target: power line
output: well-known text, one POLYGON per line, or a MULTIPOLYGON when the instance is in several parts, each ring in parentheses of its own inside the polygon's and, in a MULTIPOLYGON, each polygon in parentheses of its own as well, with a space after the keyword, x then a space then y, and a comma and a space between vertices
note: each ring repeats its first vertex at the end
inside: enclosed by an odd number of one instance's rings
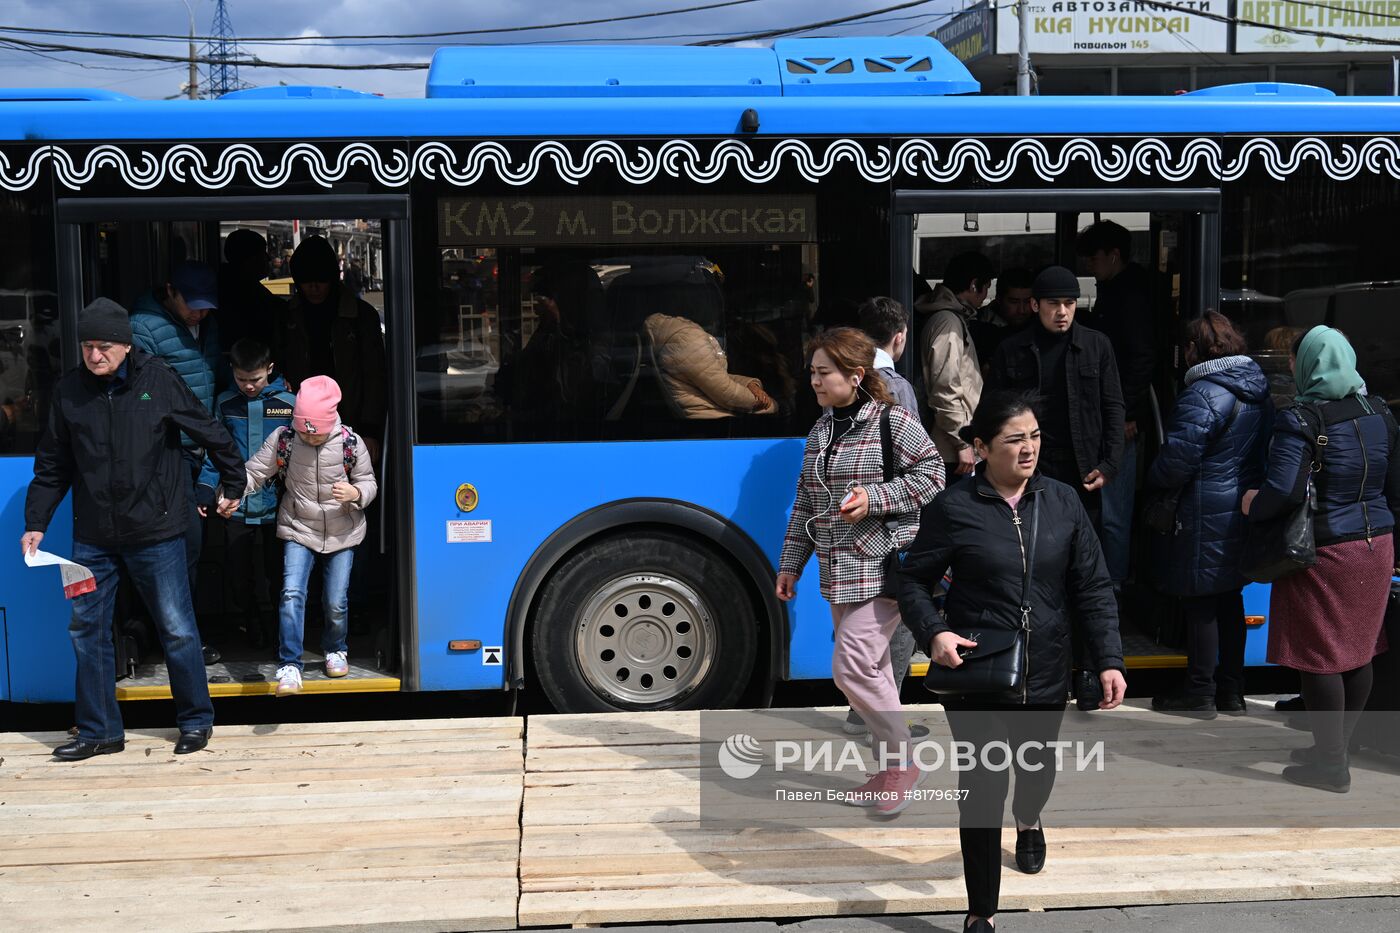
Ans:
MULTIPOLYGON (((170 55, 122 49, 85 47, 54 43, 44 43, 7 37, 0 37, 13 47, 37 53, 48 52, 72 52, 143 61, 153 61, 176 64, 188 64, 191 60, 190 56, 170 55)), ((240 67, 358 71, 365 70, 383 70, 404 71, 427 69, 430 62, 392 62, 376 64, 350 64, 315 62, 274 62, 253 57, 237 61, 240 67)), ((213 65, 227 62, 204 55, 193 58, 195 64, 213 65)))
POLYGON ((829 26, 841 24, 927 4, 935 0, 911 0, 903 3, 854 15, 826 20, 788 28, 736 36, 718 40, 708 40, 690 44, 700 46, 719 45, 743 41, 752 41, 762 39, 780 37, 791 33, 808 31, 829 26))
MULTIPOLYGON (((723 1, 681 8, 601 18, 554 23, 466 30, 399 34, 355 34, 299 36, 243 37, 241 41, 247 43, 293 43, 310 40, 399 39, 446 38, 456 36, 481 35, 589 26, 698 12, 754 3, 761 0, 721 0, 723 1)), ((22 27, 0 26, 0 31, 32 34, 92 38, 148 39, 188 41, 189 36, 168 34, 140 34, 22 27)), ((217 36, 196 37, 196 41, 209 42, 217 36)))

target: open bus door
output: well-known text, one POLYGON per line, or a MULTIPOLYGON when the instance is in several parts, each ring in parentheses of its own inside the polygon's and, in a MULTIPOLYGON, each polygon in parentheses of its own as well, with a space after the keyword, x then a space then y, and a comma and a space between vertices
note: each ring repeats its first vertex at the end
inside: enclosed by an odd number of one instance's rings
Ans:
MULTIPOLYGON (((352 618, 349 676, 333 680, 312 674, 317 665, 308 660, 303 692, 366 692, 411 689, 416 677, 415 594, 411 585, 413 565, 410 455, 412 414, 412 332, 406 197, 293 197, 198 199, 189 198, 61 199, 57 202, 61 311, 69 333, 74 333, 80 309, 98 296, 108 297, 129 309, 136 298, 167 279, 174 264, 183 260, 202 261, 218 269, 222 261, 221 232, 243 226, 263 231, 279 221, 333 218, 368 218, 380 222, 385 260, 390 269, 382 294, 373 295, 384 324, 389 411, 386 424, 374 429, 385 441, 375 468, 380 487, 378 514, 369 524, 369 535, 357 551, 357 562, 373 569, 363 588, 372 609, 361 628, 352 618)), ((231 587, 252 581, 223 580, 219 549, 221 523, 208 519, 195 604, 201 628, 221 633, 223 659, 207 667, 212 696, 272 694, 275 690, 276 646, 255 649, 242 643, 241 634, 229 624, 226 599, 231 587)), ((154 639, 118 685, 118 699, 169 698, 168 679, 154 639)), ((320 602, 313 587, 307 601, 305 646, 316 652, 320 602)), ((142 610, 134 596, 127 611, 119 600, 118 633, 142 610)), ((65 367, 80 365, 77 342, 63 348, 65 367)), ((275 633, 276 603, 269 607, 275 633)), ((271 592, 279 593, 281 580, 274 581, 271 592)))
MULTIPOLYGON (((1091 308, 1096 296, 1095 281, 1075 255, 1078 231, 1099 220, 1112 220, 1127 228, 1133 238, 1132 259, 1147 270, 1150 296, 1144 326, 1151 328, 1156 349, 1151 392, 1151 423, 1138 425, 1141 436, 1136 470, 1118 480, 1134 483, 1135 514, 1141 507, 1142 479, 1161 444, 1184 373, 1179 349, 1183 323, 1219 305, 1220 199, 1219 190, 1116 190, 1048 189, 983 191, 897 191, 894 199, 891 278, 895 294, 912 313, 910 344, 917 347, 920 325, 915 290, 938 282, 949 258, 969 250, 984 253, 1000 273, 1015 269, 1032 275, 1046 265, 1059 264, 1076 271, 1081 283, 1081 313, 1091 308)), ((1125 655, 1130 668, 1184 667, 1185 661, 1175 600, 1164 598, 1159 584, 1161 556, 1144 524, 1135 521, 1130 540, 1122 626, 1125 655)), ((1251 625, 1246 662, 1262 663, 1267 589, 1254 585, 1245 590, 1246 612, 1251 625)), ((905 354, 906 375, 918 380, 918 350, 905 354)))

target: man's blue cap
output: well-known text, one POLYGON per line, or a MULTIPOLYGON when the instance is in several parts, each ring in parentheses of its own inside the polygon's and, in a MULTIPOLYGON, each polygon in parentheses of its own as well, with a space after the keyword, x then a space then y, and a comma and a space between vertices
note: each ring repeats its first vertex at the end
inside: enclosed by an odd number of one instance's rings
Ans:
POLYGON ((218 292, 217 275, 209 265, 199 262, 183 262, 176 266, 172 274, 171 283, 184 299, 187 306, 193 310, 217 309, 218 305, 218 292))

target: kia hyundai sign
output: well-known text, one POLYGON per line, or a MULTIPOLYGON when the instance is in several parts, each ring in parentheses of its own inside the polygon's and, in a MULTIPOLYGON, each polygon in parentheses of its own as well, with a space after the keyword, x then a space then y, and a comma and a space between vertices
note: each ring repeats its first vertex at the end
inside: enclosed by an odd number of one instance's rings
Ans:
MULTIPOLYGON (((1227 0, 1179 0, 1171 5, 1180 9, 1167 10, 1134 0, 1068 0, 1061 2, 1034 0, 1028 4, 1029 19, 1028 40, 1031 55, 1084 54, 1226 53, 1228 47, 1226 23, 1195 14, 1206 13, 1225 18, 1229 12, 1227 0)), ((1018 50, 1018 4, 1009 3, 997 8, 996 49, 998 54, 1015 54, 1018 50)))

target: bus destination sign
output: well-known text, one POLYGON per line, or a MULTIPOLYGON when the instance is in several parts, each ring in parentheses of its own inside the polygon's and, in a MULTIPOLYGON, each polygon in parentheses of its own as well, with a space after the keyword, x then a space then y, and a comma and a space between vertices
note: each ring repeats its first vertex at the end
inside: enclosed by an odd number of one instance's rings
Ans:
POLYGON ((811 242, 816 240, 816 197, 778 195, 758 197, 735 196, 657 197, 523 197, 443 198, 438 201, 439 245, 503 245, 530 246, 592 245, 642 243, 778 243, 811 242))

